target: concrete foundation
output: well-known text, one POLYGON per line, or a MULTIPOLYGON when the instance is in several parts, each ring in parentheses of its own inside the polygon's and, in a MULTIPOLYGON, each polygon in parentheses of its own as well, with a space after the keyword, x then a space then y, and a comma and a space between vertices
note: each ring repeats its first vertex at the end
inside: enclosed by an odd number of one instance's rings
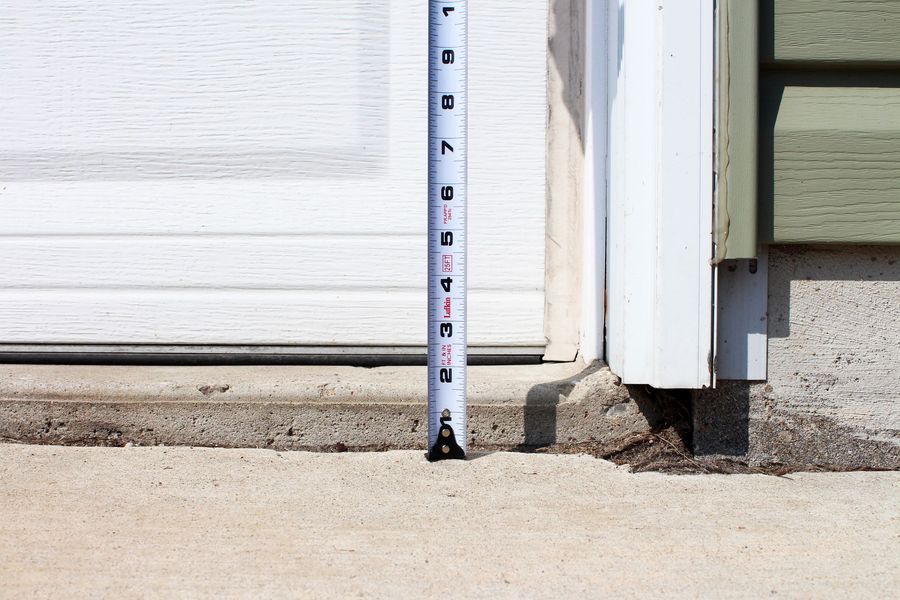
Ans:
POLYGON ((900 248, 794 246, 769 249, 768 381, 757 383, 720 382, 719 389, 700 393, 694 404, 694 451, 701 455, 739 456, 755 463, 813 464, 848 467, 900 468, 900 252, 900 248))
MULTIPOLYGON (((37 443, 111 445, 167 445, 249 447, 283 449, 401 449, 424 448, 426 440, 426 380, 424 367, 355 368, 351 367, 193 367, 9 365, 0 367, 0 438, 37 443)), ((650 430, 654 416, 638 392, 621 385, 605 366, 569 363, 526 366, 482 366, 469 368, 469 444, 474 447, 534 447, 556 443, 611 442, 650 430)))

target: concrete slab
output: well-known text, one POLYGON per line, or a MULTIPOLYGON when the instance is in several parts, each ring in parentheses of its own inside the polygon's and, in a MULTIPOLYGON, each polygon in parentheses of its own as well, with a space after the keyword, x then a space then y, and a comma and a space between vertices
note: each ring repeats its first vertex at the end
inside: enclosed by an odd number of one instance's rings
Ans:
MULTIPOLYGON (((422 448, 425 442, 426 377, 424 367, 353 368, 349 367, 243 366, 201 367, 4 365, 0 367, 0 438, 35 443, 119 445, 127 443, 288 449, 355 448, 422 448)), ((636 392, 620 385, 606 366, 565 363, 523 366, 477 366, 469 368, 470 445, 488 447, 535 446, 561 442, 611 441, 650 429, 650 418, 636 401, 636 392)))
POLYGON ((753 463, 815 464, 844 467, 900 469, 900 260, 900 247, 832 246, 774 246, 769 248, 768 333, 768 381, 756 383, 720 381, 719 389, 701 392, 694 406, 694 450, 707 456, 735 456, 753 463))
POLYGON ((896 596, 900 580, 900 473, 797 474, 787 477, 634 475, 612 464, 582 456, 488 454, 464 463, 426 463, 421 452, 321 454, 251 450, 167 448, 88 448, 0 445, 0 597, 493 597, 702 597, 875 598, 896 596))

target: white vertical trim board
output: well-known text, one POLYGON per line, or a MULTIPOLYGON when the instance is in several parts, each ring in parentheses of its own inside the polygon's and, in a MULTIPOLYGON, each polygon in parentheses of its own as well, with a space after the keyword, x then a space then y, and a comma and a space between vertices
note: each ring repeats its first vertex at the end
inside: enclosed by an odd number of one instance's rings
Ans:
POLYGON ((586 5, 585 110, 585 160, 584 195, 582 208, 583 226, 582 319, 580 348, 585 362, 592 362, 603 357, 604 343, 604 318, 606 243, 606 205, 607 187, 606 183, 607 153, 607 37, 608 33, 606 1, 587 0, 586 5))
POLYGON ((718 267, 716 373, 717 379, 736 380, 765 381, 767 376, 768 259, 766 246, 760 246, 757 259, 726 260, 718 267))
POLYGON ((636 2, 613 0, 609 6, 609 147, 608 360, 614 372, 626 383, 647 384, 663 388, 699 388, 712 385, 714 269, 712 265, 713 153, 713 1, 686 2, 675 0, 636 2))

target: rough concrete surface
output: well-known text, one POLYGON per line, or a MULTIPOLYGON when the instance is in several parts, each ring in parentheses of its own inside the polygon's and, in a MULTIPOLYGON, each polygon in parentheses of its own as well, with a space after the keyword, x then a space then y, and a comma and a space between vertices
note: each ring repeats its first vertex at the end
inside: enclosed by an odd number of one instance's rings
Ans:
POLYGON ((769 252, 768 381, 757 384, 720 382, 719 390, 701 394, 694 407, 694 444, 697 454, 739 455, 757 463, 780 462, 900 469, 900 247, 775 246, 769 252))
MULTIPOLYGON (((40 443, 122 445, 126 443, 294 449, 349 448, 424 448, 427 424, 424 419, 427 396, 425 367, 385 367, 381 368, 261 366, 195 367, 4 365, 0 367, 0 439, 40 443)), ((521 366, 478 366, 469 368, 469 442, 471 446, 494 447, 535 446, 569 442, 612 441, 650 430, 654 416, 649 413, 641 393, 622 386, 605 366, 570 363, 521 366)))
POLYGON ((789 477, 636 475, 589 457, 493 453, 464 462, 426 463, 421 452, 318 454, 256 450, 165 448, 96 448, 0 445, 0 596, 5 597, 512 597, 783 597, 895 598, 900 580, 900 473, 797 474, 789 477))

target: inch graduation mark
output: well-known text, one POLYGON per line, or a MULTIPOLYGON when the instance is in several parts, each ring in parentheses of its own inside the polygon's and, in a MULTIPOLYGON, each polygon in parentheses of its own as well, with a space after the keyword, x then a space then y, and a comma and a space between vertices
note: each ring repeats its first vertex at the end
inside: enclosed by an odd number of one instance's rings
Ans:
POLYGON ((465 458, 467 422, 466 397, 466 224, 467 186, 467 62, 467 0, 429 0, 428 187, 428 437, 429 459, 465 458))

